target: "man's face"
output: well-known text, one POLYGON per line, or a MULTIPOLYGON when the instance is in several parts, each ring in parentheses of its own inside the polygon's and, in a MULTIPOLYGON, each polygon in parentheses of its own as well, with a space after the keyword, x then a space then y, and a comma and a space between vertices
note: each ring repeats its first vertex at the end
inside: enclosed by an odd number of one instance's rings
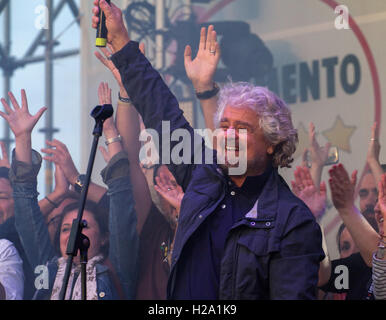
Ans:
POLYGON ((230 168, 231 164, 227 161, 231 158, 233 153, 236 158, 245 157, 246 152, 247 175, 255 175, 263 173, 269 161, 269 157, 273 152, 273 147, 267 141, 259 124, 259 118, 256 113, 256 112, 247 107, 243 108, 236 108, 231 106, 227 106, 224 111, 223 115, 220 122, 220 127, 223 131, 225 136, 225 166, 230 168), (246 130, 246 136, 240 136, 240 130, 246 130), (228 142, 234 137, 236 142, 233 145, 228 142))
POLYGON ((6 220, 14 215, 14 202, 12 194, 12 189, 9 180, 4 178, 0 178, 0 224, 4 223, 6 220))
POLYGON ((360 186, 359 193, 360 200, 359 201, 360 210, 364 215, 366 218, 366 212, 369 212, 370 215, 373 215, 375 205, 376 205, 378 194, 377 186, 374 178, 372 174, 371 173, 367 173, 363 178, 363 179, 360 186))

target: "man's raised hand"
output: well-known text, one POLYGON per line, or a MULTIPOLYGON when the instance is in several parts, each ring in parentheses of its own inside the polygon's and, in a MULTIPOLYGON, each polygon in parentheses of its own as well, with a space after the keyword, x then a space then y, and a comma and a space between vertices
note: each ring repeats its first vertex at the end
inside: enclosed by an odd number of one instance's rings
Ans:
POLYGON ((103 11, 106 17, 106 27, 108 31, 108 36, 107 40, 112 46, 114 52, 121 50, 130 40, 129 36, 123 21, 122 11, 116 6, 112 3, 108 4, 105 0, 94 0, 94 6, 92 10, 93 14, 92 21, 92 27, 96 29, 98 27, 99 19, 99 11, 100 9, 103 11), (101 7, 99 9, 98 4, 101 7))
POLYGON ((213 89, 213 79, 221 56, 220 47, 217 41, 217 35, 213 25, 209 25, 207 33, 205 27, 201 28, 200 40, 198 52, 196 58, 192 61, 192 50, 190 46, 186 46, 184 55, 185 69, 188 77, 191 81, 196 91, 199 92, 207 91, 213 89))

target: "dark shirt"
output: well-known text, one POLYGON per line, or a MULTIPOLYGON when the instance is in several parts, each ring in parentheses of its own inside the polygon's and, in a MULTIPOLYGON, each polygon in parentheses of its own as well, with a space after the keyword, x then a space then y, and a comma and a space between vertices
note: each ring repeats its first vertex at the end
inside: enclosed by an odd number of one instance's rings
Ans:
MULTIPOLYGON (((360 253, 355 253, 346 258, 338 259, 331 261, 331 275, 328 283, 319 288, 325 292, 342 293, 347 293, 346 300, 361 300, 369 298, 369 290, 371 283, 372 273, 372 269, 366 265, 360 253), (343 276, 343 272, 335 268, 342 265, 346 266, 348 270, 348 289, 337 289, 335 285, 335 281, 338 277, 343 276)), ((342 283, 339 278, 337 282, 342 283)))
POLYGON ((229 231, 235 223, 242 219, 254 206, 263 189, 264 186, 272 171, 272 167, 269 167, 262 175, 247 177, 240 189, 227 176, 227 189, 225 198, 212 214, 207 218, 187 242, 181 263, 178 269, 179 276, 179 280, 176 284, 175 299, 210 299, 214 300, 219 298, 219 285, 221 260, 225 246, 226 239, 229 231))

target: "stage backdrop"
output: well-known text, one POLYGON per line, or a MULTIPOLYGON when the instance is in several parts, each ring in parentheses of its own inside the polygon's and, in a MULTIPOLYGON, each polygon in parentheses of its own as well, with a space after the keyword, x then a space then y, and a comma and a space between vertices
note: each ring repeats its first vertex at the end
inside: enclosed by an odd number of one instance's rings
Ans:
MULTIPOLYGON (((191 20, 186 18, 190 8, 177 6, 166 9, 165 46, 165 63, 162 67, 163 74, 184 106, 187 116, 196 127, 204 127, 202 117, 183 72, 182 53, 186 43, 195 43, 198 39, 197 26, 208 22, 216 25, 223 48, 223 60, 220 65, 222 70, 216 75, 219 83, 229 76, 234 80, 244 80, 266 85, 281 96, 292 108, 294 125, 299 131, 299 144, 293 168, 300 164, 302 151, 308 144, 308 126, 311 121, 315 124, 319 143, 324 144, 328 141, 338 148, 340 160, 350 172, 357 168, 361 177, 365 164, 372 123, 376 120, 381 124, 380 137, 381 146, 385 141, 383 134, 382 94, 385 90, 386 80, 386 61, 385 57, 386 47, 386 2, 377 0, 336 2, 332 0, 258 0, 220 0, 216 1, 190 1, 195 18, 191 20), (345 5, 348 10, 349 26, 343 18, 347 11, 335 10, 338 5, 345 5), (269 65, 272 57, 272 69, 263 67, 269 65)), ((82 1, 82 9, 85 15, 82 31, 82 87, 83 123, 87 123, 83 129, 82 143, 84 147, 82 156, 83 170, 85 172, 92 139, 91 133, 94 124, 89 115, 90 110, 97 104, 97 85, 103 80, 115 85, 113 79, 93 55, 95 32, 90 27, 92 1, 82 1)), ((334 208, 329 210, 322 220, 326 232, 331 258, 338 258, 335 237, 340 221, 334 208)), ((155 46, 150 34, 155 23, 150 21, 147 15, 137 17, 144 19, 143 30, 136 29, 133 38, 146 40, 149 56, 153 61, 155 46)), ((94 180, 100 182, 99 173, 104 164, 99 154, 94 171, 94 180)), ((293 177, 293 169, 286 169, 280 171, 288 183, 293 177)), ((130 5, 134 13, 132 1, 116 1, 123 9, 130 5)), ((328 166, 323 174, 323 180, 328 182, 328 166)), ((386 162, 386 157, 381 149, 381 162, 386 162)))

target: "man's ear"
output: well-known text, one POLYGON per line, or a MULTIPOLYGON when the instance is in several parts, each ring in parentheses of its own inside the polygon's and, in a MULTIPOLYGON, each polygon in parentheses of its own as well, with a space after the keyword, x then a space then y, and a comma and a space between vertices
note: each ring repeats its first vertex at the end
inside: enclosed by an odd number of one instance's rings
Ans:
POLYGON ((272 145, 268 147, 267 150, 267 154, 272 155, 274 152, 274 145, 273 147, 272 145))

